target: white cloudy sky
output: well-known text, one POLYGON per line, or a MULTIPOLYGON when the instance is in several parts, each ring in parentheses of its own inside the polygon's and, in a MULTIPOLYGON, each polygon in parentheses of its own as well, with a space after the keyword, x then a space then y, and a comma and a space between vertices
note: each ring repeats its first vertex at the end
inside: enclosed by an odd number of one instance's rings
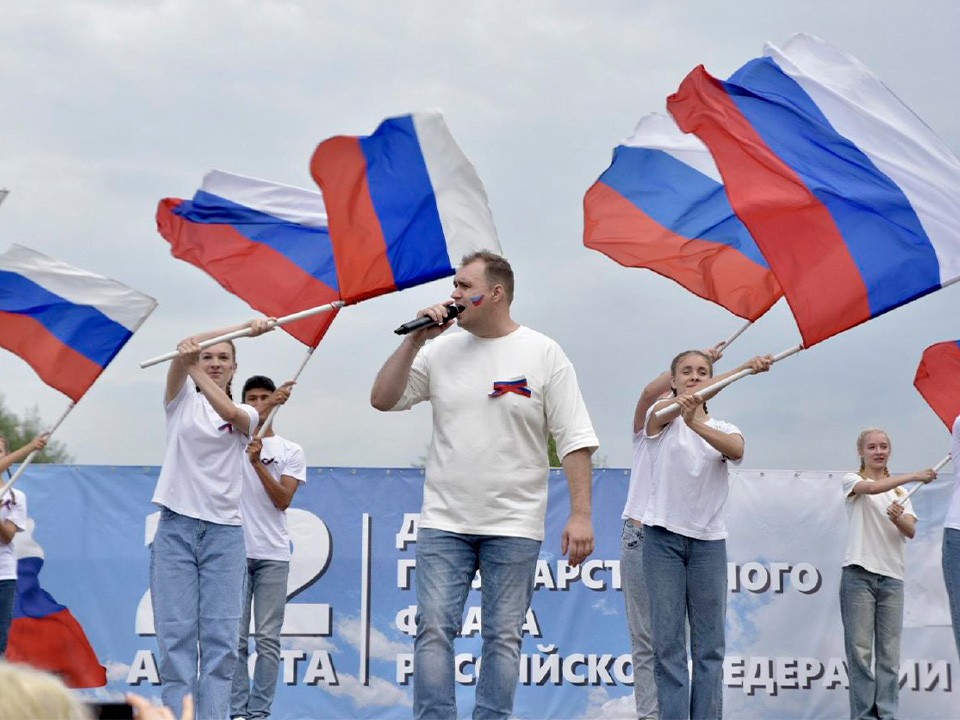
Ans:
MULTIPOLYGON (((331 134, 368 134, 384 117, 437 106, 485 183, 504 249, 519 274, 515 318, 558 339, 573 360, 609 466, 628 465, 630 416, 639 390, 679 349, 709 345, 729 335, 742 321, 647 271, 626 269, 582 246, 582 197, 641 114, 662 109, 664 99, 696 63, 723 77, 760 52, 763 41, 783 42, 793 31, 811 32, 859 57, 955 149, 960 149, 960 102, 950 81, 960 64, 960 5, 953 0, 809 2, 453 2, 446 0, 339 3, 302 0, 9 0, 0 13, 0 184, 12 192, 0 210, 0 247, 15 241, 116 279, 157 297, 161 305, 57 434, 81 464, 157 464, 163 448, 162 369, 139 370, 137 362, 170 349, 185 334, 250 318, 251 311, 192 266, 173 259, 155 230, 154 209, 160 197, 188 197, 211 167, 313 188, 307 162, 316 143, 331 134)), ((747 467, 829 469, 852 466, 854 436, 867 424, 889 428, 900 468, 931 465, 948 451, 947 433, 911 385, 921 350, 934 342, 960 337, 956 311, 960 289, 953 286, 785 361, 767 376, 736 383, 712 405, 712 413, 740 424, 747 438, 747 467)), ((429 410, 384 416, 368 407, 369 385, 396 341, 391 328, 449 292, 447 280, 345 309, 322 344, 277 428, 304 445, 311 465, 406 466, 422 455, 429 438, 429 410)), ((0 350, 0 389, 9 408, 19 413, 34 404, 52 421, 68 401, 38 381, 22 360, 0 350)), ((301 361, 302 347, 277 333, 240 343, 240 374, 290 375, 301 361)), ((731 360, 790 347, 799 337, 790 314, 779 305, 735 344, 731 360)))

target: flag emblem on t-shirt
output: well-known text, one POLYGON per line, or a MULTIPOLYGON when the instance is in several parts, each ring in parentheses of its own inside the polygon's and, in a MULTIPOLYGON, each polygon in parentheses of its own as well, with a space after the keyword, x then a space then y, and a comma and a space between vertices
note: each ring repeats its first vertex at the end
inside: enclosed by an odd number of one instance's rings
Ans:
POLYGON ((525 377, 518 378, 504 381, 494 381, 493 386, 493 390, 488 396, 493 398, 498 397, 508 393, 514 393, 526 397, 530 397, 532 393, 531 389, 525 385, 527 382, 525 377))

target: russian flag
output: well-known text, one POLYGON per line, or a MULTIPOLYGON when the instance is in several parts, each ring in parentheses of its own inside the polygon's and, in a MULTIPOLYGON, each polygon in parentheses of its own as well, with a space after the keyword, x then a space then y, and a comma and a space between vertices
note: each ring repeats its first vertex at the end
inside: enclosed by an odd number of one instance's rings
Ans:
MULTIPOLYGON (((159 202, 156 218, 158 231, 171 245, 172 255, 194 265, 213 277, 224 288, 267 316, 280 317, 338 300, 340 296, 322 195, 318 192, 214 170, 207 174, 192 200, 165 199, 159 202)), ((337 314, 333 311, 282 325, 283 329, 308 346, 316 347, 337 314)))
POLYGON ((698 66, 668 100, 668 108, 684 131, 696 133, 708 146, 720 170, 733 209, 751 231, 783 289, 807 347, 960 279, 960 159, 858 60, 812 36, 795 35, 782 50, 766 45, 763 57, 752 60, 725 81, 716 80, 698 66))
POLYGON ((960 341, 948 341, 932 345, 924 350, 915 375, 914 386, 946 426, 948 430, 952 430, 954 422, 960 415, 960 341))
POLYGON ((154 299, 107 278, 77 268, 16 244, 0 256, 0 345, 27 361, 45 383, 78 401, 158 304, 154 299))
POLYGON ((6 654, 7 661, 25 663, 60 676, 69 687, 80 688, 100 687, 107 684, 106 670, 100 663, 81 625, 67 607, 59 603, 41 587, 39 576, 43 563, 42 553, 18 558, 17 594, 6 654))
POLYGON ((763 315, 783 294, 753 238, 729 205, 718 169, 705 145, 694 136, 683 133, 671 118, 655 113, 641 118, 632 136, 614 150, 613 162, 584 196, 584 245, 603 253, 624 266, 647 268, 671 279, 697 295, 725 307, 733 313, 751 321, 763 315))
POLYGON ((385 120, 372 135, 360 137, 339 136, 320 142, 310 162, 311 172, 325 197, 342 298, 350 303, 452 275, 462 256, 480 250, 501 253, 487 197, 477 173, 454 140, 439 112, 422 112, 385 120))

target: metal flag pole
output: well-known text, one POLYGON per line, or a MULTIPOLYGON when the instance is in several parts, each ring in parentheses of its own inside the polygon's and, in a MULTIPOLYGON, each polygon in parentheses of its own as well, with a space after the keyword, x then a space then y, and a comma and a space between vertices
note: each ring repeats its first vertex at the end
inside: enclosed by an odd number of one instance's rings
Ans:
MULTIPOLYGON (((266 432, 268 432, 272 424, 274 418, 281 406, 276 404, 270 411, 266 419, 262 424, 257 433, 257 438, 263 438, 266 432)), ((309 347, 305 357, 299 368, 293 377, 292 382, 296 382, 303 371, 306 365, 311 358, 316 347, 309 347)))
MULTIPOLYGON (((902 505, 921 487, 927 484, 927 483, 918 482, 906 495, 905 497, 897 500, 896 502, 902 505)), ((932 468, 936 472, 943 468, 951 459, 951 455, 948 454, 932 468)))
MULTIPOLYGON (((274 321, 269 323, 269 327, 277 327, 298 320, 325 312, 336 310, 343 307, 347 304, 340 300, 305 310, 289 315, 278 318, 274 321)), ((245 328, 205 340, 199 343, 199 348, 203 349, 222 342, 250 335, 252 329, 245 328)), ((145 368, 175 359, 179 356, 179 351, 173 351, 139 363, 141 368, 145 368)))
MULTIPOLYGON (((20 465, 15 473, 5 485, 0 489, 0 500, 4 496, 31 463, 38 453, 38 450, 33 450, 27 456, 20 465)), ((47 431, 44 434, 51 436, 63 422, 76 405, 76 402, 71 402, 66 409, 57 422, 47 431)))

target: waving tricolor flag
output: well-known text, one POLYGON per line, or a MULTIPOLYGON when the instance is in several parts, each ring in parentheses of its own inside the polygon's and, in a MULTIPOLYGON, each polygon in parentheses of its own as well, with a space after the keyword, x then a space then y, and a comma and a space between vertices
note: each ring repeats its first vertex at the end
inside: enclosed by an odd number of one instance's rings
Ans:
POLYGON ((724 82, 708 75, 701 65, 690 74, 667 104, 682 130, 696 133, 710 150, 720 170, 733 209, 749 229, 782 286, 807 347, 960 279, 960 161, 942 140, 855 58, 811 36, 795 35, 782 49, 767 45, 761 58, 750 61, 724 82))
POLYGON ((477 250, 501 251, 484 188, 472 165, 457 145, 439 112, 422 112, 385 120, 371 136, 336 136, 320 143, 311 159, 311 173, 322 190, 326 205, 342 300, 351 303, 452 275, 462 256, 477 250))
MULTIPOLYGON (((319 192, 218 171, 210 171, 191 200, 163 199, 157 209, 157 225, 160 233, 171 245, 172 255, 198 267, 219 282, 223 287, 266 315, 280 317, 339 300, 338 282, 323 200, 319 192)), ((335 311, 284 324, 282 328, 311 348, 317 345, 333 321, 335 311)))
POLYGON ((154 299, 108 278, 85 271, 16 244, 0 256, 0 345, 27 361, 44 382, 67 395, 76 403, 80 399, 157 305, 154 299))
POLYGON ((632 136, 614 150, 613 162, 588 191, 584 199, 584 246, 600 251, 624 266, 647 268, 672 279, 700 297, 710 300, 751 322, 767 311, 783 294, 748 230, 733 212, 725 194, 720 174, 707 148, 695 136, 682 133, 672 118, 657 114, 642 117, 632 136))
POLYGON ((937 415, 949 430, 960 415, 960 341, 955 340, 935 344, 925 349, 915 375, 914 385, 937 415))

